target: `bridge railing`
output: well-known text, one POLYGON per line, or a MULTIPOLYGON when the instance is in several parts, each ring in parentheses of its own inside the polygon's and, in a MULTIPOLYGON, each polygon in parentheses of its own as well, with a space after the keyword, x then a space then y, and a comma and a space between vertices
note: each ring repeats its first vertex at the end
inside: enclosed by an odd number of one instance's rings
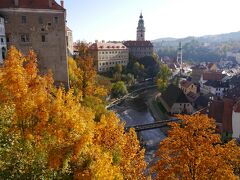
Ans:
POLYGON ((134 128, 136 132, 141 131, 147 130, 154 129, 162 127, 164 127, 168 126, 168 123, 173 122, 180 122, 180 120, 178 119, 171 119, 173 120, 168 120, 160 121, 152 123, 144 124, 129 126, 125 127, 125 131, 129 131, 130 128, 134 128))

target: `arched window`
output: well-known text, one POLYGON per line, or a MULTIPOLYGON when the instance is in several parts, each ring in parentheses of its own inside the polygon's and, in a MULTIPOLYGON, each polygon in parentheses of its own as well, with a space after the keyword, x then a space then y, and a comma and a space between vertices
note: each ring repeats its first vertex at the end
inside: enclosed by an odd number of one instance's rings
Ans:
POLYGON ((6 55, 6 48, 4 47, 2 47, 2 59, 5 59, 6 55))

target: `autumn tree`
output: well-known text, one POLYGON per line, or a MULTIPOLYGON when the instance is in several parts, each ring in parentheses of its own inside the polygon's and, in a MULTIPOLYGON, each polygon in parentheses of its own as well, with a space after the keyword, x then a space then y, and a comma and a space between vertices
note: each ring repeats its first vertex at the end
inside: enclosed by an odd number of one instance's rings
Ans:
POLYGON ((154 173, 156 173, 158 179, 190 179, 194 180, 199 179, 236 179, 235 173, 239 167, 240 157, 240 147, 236 145, 234 141, 232 141, 226 144, 222 144, 219 135, 215 133, 215 123, 213 119, 209 119, 206 115, 197 114, 192 116, 188 115, 179 115, 178 118, 182 121, 179 123, 175 122, 170 124, 171 128, 167 138, 160 143, 160 147, 157 153, 159 159, 152 169, 154 173))
MULTIPOLYGON (((91 108, 82 97, 82 93, 74 93, 73 88, 66 92, 63 88, 58 88, 54 87, 52 78, 50 73, 44 76, 38 74, 36 55, 31 51, 28 55, 24 56, 15 48, 11 47, 8 51, 8 54, 3 66, 0 70, 0 179, 129 179, 136 179, 137 176, 143 176, 143 172, 145 167, 144 156, 144 152, 140 147, 135 133, 132 129, 129 133, 123 131, 123 126, 115 115, 109 115, 105 113, 101 117, 98 123, 94 121, 97 114, 95 108, 91 108), (117 137, 119 139, 112 139, 112 135, 117 137)), ((86 98, 92 90, 89 86, 85 91, 86 98)))
POLYGON ((79 58, 82 59, 88 58, 90 55, 91 57, 87 43, 83 41, 77 41, 77 43, 75 45, 77 50, 77 54, 76 58, 79 59, 79 58))
POLYGON ((116 115, 112 113, 108 113, 101 118, 101 120, 96 127, 96 132, 94 140, 95 144, 101 145, 103 149, 111 154, 113 158, 113 164, 118 165, 122 174, 123 174, 124 179, 145 179, 144 171, 146 167, 146 163, 144 161, 144 149, 141 150, 140 145, 135 132, 132 128, 129 133, 125 133, 124 128, 124 124, 121 124, 119 120, 116 115))
POLYGON ((102 85, 99 84, 97 80, 97 74, 93 64, 93 59, 90 57, 85 57, 85 59, 79 59, 75 60, 71 58, 68 59, 69 67, 70 86, 73 90, 74 88, 74 93, 80 97, 83 104, 95 110, 96 114, 96 119, 99 119, 102 113, 105 113, 105 99, 108 93, 107 89, 102 85))
POLYGON ((172 73, 171 72, 167 65, 165 64, 161 64, 160 66, 160 70, 157 76, 157 84, 158 88, 160 91, 161 92, 162 92, 167 88, 168 84, 170 78, 172 73))

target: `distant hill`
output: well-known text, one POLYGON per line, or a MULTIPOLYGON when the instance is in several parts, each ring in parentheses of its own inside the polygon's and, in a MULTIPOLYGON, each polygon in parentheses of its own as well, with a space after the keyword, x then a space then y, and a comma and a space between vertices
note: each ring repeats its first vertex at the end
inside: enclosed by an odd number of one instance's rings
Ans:
POLYGON ((226 54, 228 51, 235 52, 240 52, 240 31, 238 32, 233 32, 224 34, 212 35, 208 35, 199 37, 195 37, 191 36, 184 38, 160 38, 152 41, 155 50, 161 58, 162 57, 167 56, 171 58, 175 58, 176 56, 177 48, 180 41, 181 41, 183 49, 183 57, 185 60, 192 61, 199 61, 197 62, 206 61, 217 61, 221 60, 226 59, 226 54))
POLYGON ((234 32, 222 34, 212 35, 208 35, 197 37, 191 36, 183 38, 170 38, 172 37, 164 38, 160 38, 152 41, 153 44, 159 46, 159 45, 166 46, 178 46, 178 44, 181 40, 182 44, 184 44, 190 42, 194 40, 198 41, 202 43, 208 43, 212 44, 224 42, 235 41, 240 41, 240 31, 236 32, 234 32))

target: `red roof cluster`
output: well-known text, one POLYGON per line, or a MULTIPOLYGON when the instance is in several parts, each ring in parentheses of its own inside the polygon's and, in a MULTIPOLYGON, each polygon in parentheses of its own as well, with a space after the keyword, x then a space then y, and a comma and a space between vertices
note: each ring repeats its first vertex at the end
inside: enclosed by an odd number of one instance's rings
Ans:
POLYGON ((219 81, 225 76, 221 73, 223 72, 208 71, 206 72, 204 72, 203 75, 203 80, 215 80, 219 81))
POLYGON ((64 10, 64 8, 58 4, 55 0, 52 0, 52 7, 49 7, 49 0, 18 0, 20 5, 16 6, 15 7, 14 0, 1 0, 0 4, 0 8, 22 8, 39 9, 49 9, 64 10))

